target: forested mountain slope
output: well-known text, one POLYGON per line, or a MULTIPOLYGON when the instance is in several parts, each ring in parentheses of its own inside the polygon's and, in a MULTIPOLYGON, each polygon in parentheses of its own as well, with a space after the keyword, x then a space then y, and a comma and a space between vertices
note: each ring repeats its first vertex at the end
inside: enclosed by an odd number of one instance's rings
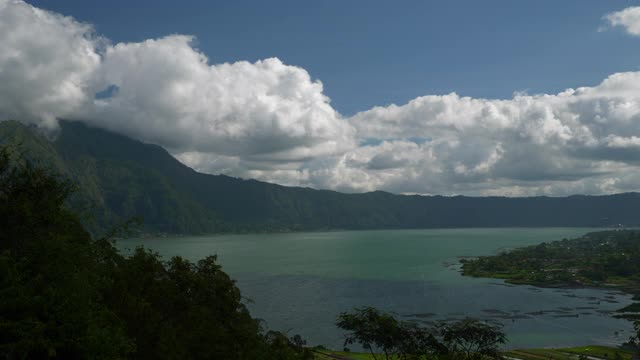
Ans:
POLYGON ((283 186, 252 180, 245 180, 222 175, 212 175, 199 173, 179 162, 161 147, 143 143, 103 130, 91 128, 76 122, 63 122, 59 134, 51 142, 35 130, 13 121, 2 121, 0 125, 0 143, 19 143, 25 157, 43 163, 78 183, 80 189, 73 206, 81 206, 95 221, 91 229, 103 229, 131 216, 143 217, 145 232, 202 233, 237 231, 277 231, 300 230, 464 227, 518 227, 561 226, 592 227, 622 224, 628 226, 640 224, 640 194, 630 193, 603 196, 537 197, 528 198, 396 195, 380 191, 360 194, 346 194, 333 191, 283 186))

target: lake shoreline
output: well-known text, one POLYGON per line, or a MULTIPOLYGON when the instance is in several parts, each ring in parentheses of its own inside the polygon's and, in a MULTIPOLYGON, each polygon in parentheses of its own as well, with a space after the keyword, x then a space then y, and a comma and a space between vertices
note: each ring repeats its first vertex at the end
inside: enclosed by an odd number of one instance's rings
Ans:
MULTIPOLYGON (((381 231, 409 231, 432 230, 456 230, 460 229, 467 230, 503 229, 505 230, 512 229, 525 230, 530 229, 534 230, 545 229, 585 229, 585 226, 488 226, 484 227, 480 226, 462 227, 453 227, 403 227, 395 228, 391 227, 377 228, 328 228, 306 229, 275 229, 253 230, 231 231, 224 231, 208 233, 192 233, 148 232, 136 233, 135 235, 119 238, 120 240, 134 239, 173 238, 196 237, 229 236, 238 235, 266 235, 318 233, 347 232, 359 232, 366 231, 370 232, 381 231)), ((606 230, 613 229, 609 226, 604 226, 600 227, 596 226, 588 229, 596 230, 599 229, 606 230)), ((475 256, 467 256, 470 258, 475 256)))
MULTIPOLYGON (((331 348, 341 349, 342 335, 335 327, 334 316, 358 306, 370 306, 403 315, 437 313, 433 318, 415 318, 415 320, 442 320, 467 316, 503 322, 510 339, 509 348, 525 348, 578 345, 588 343, 611 344, 613 339, 623 340, 631 329, 628 321, 616 319, 594 310, 571 310, 563 313, 561 307, 577 308, 589 306, 586 296, 604 298, 604 291, 579 291, 580 298, 569 298, 548 290, 533 292, 524 287, 509 288, 461 276, 455 269, 446 267, 444 263, 457 263, 457 255, 491 255, 495 250, 531 245, 552 239, 577 236, 599 229, 587 228, 488 228, 460 229, 451 229, 306 232, 281 234, 243 234, 169 238, 155 238, 119 240, 116 245, 125 251, 143 245, 159 253, 166 259, 178 255, 195 262, 207 255, 216 254, 223 269, 236 279, 243 296, 254 301, 247 305, 254 316, 264 319, 271 329, 290 329, 306 338, 310 344, 324 344, 331 348), (533 314, 527 319, 511 313, 515 310, 533 314), (486 309, 501 310, 508 314, 489 314, 486 309), (625 335, 614 338, 616 330, 625 335), (579 314, 587 311, 591 312, 590 316, 579 314), (515 319, 501 317, 514 315, 515 319)), ((603 303, 599 310, 614 311, 616 306, 603 303)), ((620 307, 629 304, 629 298, 620 296, 620 307)))
MULTIPOLYGON (((505 284, 516 286, 530 286, 543 289, 552 289, 573 290, 586 289, 604 291, 609 291, 614 290, 618 293, 632 296, 637 301, 639 294, 638 292, 632 292, 614 285, 606 286, 598 286, 573 284, 547 283, 521 282, 497 277, 469 275, 463 274, 461 269, 460 273, 464 276, 476 278, 492 279, 497 280, 503 280, 505 284)), ((640 320, 640 306, 640 302, 636 302, 614 311, 617 314, 612 317, 633 321, 640 320), (637 311, 622 311, 631 307, 635 308, 639 307, 637 311)))
MULTIPOLYGON (((633 230, 616 230, 588 233, 576 239, 539 243, 541 244, 517 248, 495 255, 471 257, 459 257, 460 267, 459 271, 461 275, 475 278, 484 278, 501 280, 506 284, 517 286, 522 285, 552 289, 590 289, 608 291, 632 296, 634 301, 640 300, 640 285, 632 274, 626 277, 609 275, 602 269, 599 273, 594 270, 593 259, 589 258, 581 259, 579 254, 575 255, 576 251, 589 255, 623 241, 620 238, 637 235, 633 230), (603 278, 599 280, 595 280, 596 275, 603 278), (537 265, 532 267, 531 262, 537 265)), ((614 317, 630 320, 640 320, 640 301, 616 310, 614 317)), ((625 255, 623 250, 618 249, 614 252, 610 250, 616 257, 621 252, 625 255)))

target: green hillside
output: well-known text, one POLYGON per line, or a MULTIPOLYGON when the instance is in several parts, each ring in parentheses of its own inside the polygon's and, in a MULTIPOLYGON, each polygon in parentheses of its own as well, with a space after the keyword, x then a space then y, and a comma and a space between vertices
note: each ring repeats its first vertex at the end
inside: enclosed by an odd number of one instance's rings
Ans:
POLYGON ((133 216, 141 216, 145 222, 141 231, 191 234, 238 231, 282 231, 336 229, 429 228, 446 227, 519 227, 560 226, 595 227, 621 224, 628 226, 640 224, 640 218, 636 210, 640 205, 640 194, 632 193, 604 196, 574 196, 562 198, 536 197, 532 198, 415 196, 396 195, 380 191, 361 194, 346 194, 332 191, 283 186, 252 180, 246 180, 220 175, 211 175, 199 173, 179 162, 161 147, 143 143, 107 131, 91 128, 76 122, 62 122, 61 130, 51 142, 35 130, 13 121, 0 122, 0 142, 20 144, 25 157, 48 166, 76 182, 80 190, 72 203, 96 221, 89 226, 96 231, 133 216))

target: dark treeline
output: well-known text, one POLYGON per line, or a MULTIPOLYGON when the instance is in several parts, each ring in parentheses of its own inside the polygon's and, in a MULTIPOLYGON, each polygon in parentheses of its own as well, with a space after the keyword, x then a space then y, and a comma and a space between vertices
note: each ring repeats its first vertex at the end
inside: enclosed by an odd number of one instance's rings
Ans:
POLYGON ((147 359, 306 359, 311 357, 310 351, 302 347, 301 338, 290 339, 282 333, 263 331, 260 320, 253 318, 241 301, 241 294, 235 284, 216 262, 215 256, 210 256, 194 264, 177 256, 164 263, 157 254, 140 248, 129 257, 121 256, 107 238, 93 239, 73 212, 67 210, 65 203, 75 187, 42 168, 11 160, 10 152, 4 147, 0 152, 0 359, 107 359, 124 358, 147 359))
POLYGON ((51 141, 17 122, 4 121, 0 123, 0 142, 20 143, 27 156, 45 164, 78 183, 80 190, 72 203, 96 219, 95 223, 84 223, 96 234, 134 215, 144 218, 142 232, 155 233, 163 232, 188 234, 223 232, 246 232, 339 229, 376 229, 474 227, 523 227, 560 226, 591 227, 640 224, 640 219, 634 210, 640 206, 640 194, 632 193, 606 196, 536 197, 532 198, 415 196, 396 195, 379 191, 361 194, 346 194, 333 191, 281 186, 253 180, 244 180, 221 175, 201 174, 182 164, 160 147, 135 141, 123 136, 88 127, 80 123, 63 122, 55 140, 51 141))
MULTIPOLYGON (((313 359, 315 350, 306 347, 303 338, 264 329, 260 320, 252 317, 243 303, 240 290, 211 255, 194 264, 178 256, 164 262, 156 253, 138 247, 129 257, 122 256, 109 240, 117 231, 95 240, 67 204, 76 187, 51 171, 14 157, 16 153, 0 147, 0 358, 11 359, 279 359, 313 359)), ((345 345, 357 344, 370 351, 373 357, 391 359, 464 359, 501 358, 499 347, 507 341, 500 327, 472 319, 426 327, 398 320, 389 314, 365 307, 338 316, 337 326, 346 331, 345 345)), ((637 244, 633 237, 620 243, 624 250, 637 244)), ((634 335, 629 342, 638 349, 638 337, 634 335)), ((636 323, 636 332, 640 332, 640 323, 636 323)))
MULTIPOLYGON (((66 204, 75 189, 74 185, 42 167, 32 165, 5 147, 0 149, 0 276, 0 359, 228 359, 314 359, 314 353, 300 336, 289 337, 281 332, 264 330, 261 321, 251 316, 234 281, 221 269, 214 256, 208 256, 194 264, 177 256, 165 262, 157 254, 139 247, 128 257, 123 257, 108 239, 119 232, 94 240, 66 204)), ((337 325, 348 332, 347 343, 358 343, 380 356, 419 359, 426 355, 468 354, 467 359, 480 359, 475 354, 498 357, 497 346, 504 343, 504 334, 492 327, 472 320, 440 328, 437 334, 430 329, 412 326, 370 307, 339 315, 337 325)))
POLYGON ((443 322, 430 327, 417 325, 413 323, 396 319, 393 315, 371 307, 357 308, 350 312, 341 313, 336 324, 339 328, 347 331, 345 338, 345 345, 358 344, 368 351, 374 359, 427 360, 425 359, 462 360, 503 359, 500 348, 507 340, 501 326, 480 321, 476 319, 467 318, 451 323, 443 322))
POLYGON ((463 274, 472 276, 504 278, 513 283, 548 285, 606 286, 615 287, 640 295, 640 230, 617 230, 611 231, 592 232, 575 239, 564 239, 506 251, 494 256, 487 256, 469 260, 463 260, 463 274))
MULTIPOLYGON (((636 301, 640 300, 640 230, 614 230, 589 233, 574 239, 566 239, 505 251, 493 256, 485 256, 474 259, 461 259, 463 276, 500 278, 514 284, 526 284, 545 287, 601 287, 620 290, 633 294, 636 301)), ((616 316, 633 320, 640 320, 640 302, 636 302, 618 310, 616 316)))

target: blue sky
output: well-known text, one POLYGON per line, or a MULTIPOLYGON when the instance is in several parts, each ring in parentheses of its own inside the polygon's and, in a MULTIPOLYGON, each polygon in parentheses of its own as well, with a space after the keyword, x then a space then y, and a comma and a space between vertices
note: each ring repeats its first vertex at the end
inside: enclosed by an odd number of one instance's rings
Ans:
POLYGON ((533 93, 556 93, 567 88, 595 85, 614 72, 639 70, 640 48, 636 40, 618 31, 598 32, 604 14, 640 3, 636 1, 599 0, 473 1, 219 1, 115 0, 104 2, 77 0, 54 1, 40 0, 30 3, 93 24, 98 32, 116 42, 132 42, 176 33, 196 35, 198 47, 215 63, 243 60, 253 61, 276 56, 287 64, 304 67, 313 77, 322 81, 334 107, 344 115, 366 110, 376 105, 401 104, 422 95, 456 92, 461 95, 488 98, 510 98, 515 90, 533 93))
POLYGON ((412 194, 529 196, 533 195, 608 194, 640 190, 640 1, 537 0, 533 1, 225 1, 44 1, 0 0, 0 120, 13 119, 54 131, 60 118, 78 121, 163 147, 179 160, 198 171, 262 180, 286 185, 359 192, 379 190, 412 194))

